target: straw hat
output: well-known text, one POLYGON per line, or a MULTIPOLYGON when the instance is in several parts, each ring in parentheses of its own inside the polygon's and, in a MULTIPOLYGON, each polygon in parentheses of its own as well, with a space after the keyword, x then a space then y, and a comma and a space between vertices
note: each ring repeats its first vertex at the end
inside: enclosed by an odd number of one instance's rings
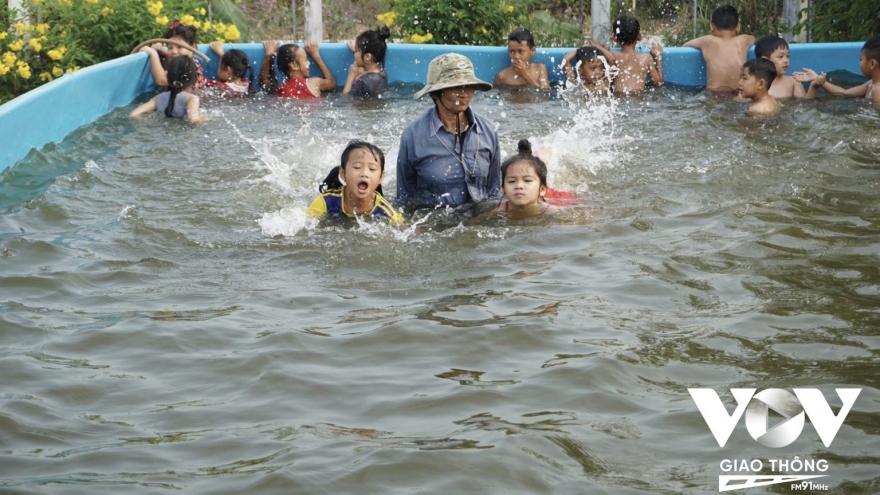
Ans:
POLYGON ((487 91, 492 89, 492 85, 475 77, 473 64, 470 59, 463 55, 455 53, 446 53, 435 58, 430 62, 427 74, 427 84, 413 96, 416 100, 428 93, 448 88, 474 85, 478 90, 487 91))

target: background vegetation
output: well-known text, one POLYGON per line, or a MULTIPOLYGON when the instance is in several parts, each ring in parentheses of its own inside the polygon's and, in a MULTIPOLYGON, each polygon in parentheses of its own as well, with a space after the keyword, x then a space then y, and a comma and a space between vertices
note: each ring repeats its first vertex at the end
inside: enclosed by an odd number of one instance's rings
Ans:
MULTIPOLYGON (((0 103, 83 66, 125 55, 142 40, 160 38, 173 19, 198 27, 199 42, 303 38, 303 0, 31 0, 23 13, 10 13, 6 0, 0 0, 0 103)), ((323 0, 324 35, 327 40, 346 40, 383 22, 389 25, 397 42, 504 45, 507 33, 518 27, 529 27, 540 46, 577 46, 590 36, 589 0, 323 0)), ((677 46, 696 36, 707 34, 712 11, 722 4, 737 6, 742 31, 760 36, 786 29, 781 23, 782 0, 698 0, 697 5, 697 24, 694 28, 694 0, 612 0, 612 18, 622 14, 634 15, 641 21, 643 34, 661 36, 665 46, 677 46)), ((806 31, 814 42, 859 41, 880 35, 880 0, 812 0, 812 12, 806 12, 796 29, 806 31)))

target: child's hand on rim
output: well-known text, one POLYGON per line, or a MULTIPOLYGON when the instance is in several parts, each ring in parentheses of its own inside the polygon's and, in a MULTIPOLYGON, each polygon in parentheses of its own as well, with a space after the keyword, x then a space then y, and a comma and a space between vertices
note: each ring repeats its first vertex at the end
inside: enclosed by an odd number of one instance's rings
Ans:
POLYGON ((209 46, 212 51, 213 52, 219 56, 222 56, 224 53, 224 43, 221 41, 214 41, 209 44, 209 46))
POLYGON ((263 41, 263 44, 266 56, 272 55, 276 53, 280 45, 279 41, 272 40, 263 41))
POLYGON ((355 41, 353 40, 349 40, 347 43, 348 48, 353 52, 356 52, 355 41))
POLYGON ((305 44, 305 49, 306 53, 314 59, 316 58, 320 58, 319 42, 315 41, 307 41, 305 44))

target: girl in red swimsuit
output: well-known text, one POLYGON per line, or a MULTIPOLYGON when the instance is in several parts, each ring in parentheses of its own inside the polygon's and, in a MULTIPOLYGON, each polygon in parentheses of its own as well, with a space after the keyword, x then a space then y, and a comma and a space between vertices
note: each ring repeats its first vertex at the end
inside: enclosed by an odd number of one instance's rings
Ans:
POLYGON ((278 41, 264 41, 265 56, 260 74, 259 83, 269 92, 278 96, 302 99, 308 99, 320 97, 322 91, 330 91, 336 88, 336 80, 324 62, 320 55, 318 42, 311 41, 307 42, 304 50, 295 44, 279 45, 278 41), (307 56, 312 58, 320 71, 323 77, 308 77, 310 64, 307 56), (275 69, 276 64, 280 73, 287 77, 286 81, 279 85, 275 69))

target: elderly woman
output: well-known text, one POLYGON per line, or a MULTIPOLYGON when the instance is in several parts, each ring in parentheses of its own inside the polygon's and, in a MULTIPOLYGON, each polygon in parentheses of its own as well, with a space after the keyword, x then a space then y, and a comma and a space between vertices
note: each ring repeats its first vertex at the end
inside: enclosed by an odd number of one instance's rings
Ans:
POLYGON ((456 206, 500 197, 500 149, 494 122, 473 112, 469 107, 476 90, 486 91, 492 89, 492 85, 475 77, 472 62, 462 54, 448 53, 435 58, 429 65, 426 84, 415 96, 416 100, 429 93, 435 105, 408 125, 401 136, 397 165, 397 199, 404 204, 414 207, 456 206))

